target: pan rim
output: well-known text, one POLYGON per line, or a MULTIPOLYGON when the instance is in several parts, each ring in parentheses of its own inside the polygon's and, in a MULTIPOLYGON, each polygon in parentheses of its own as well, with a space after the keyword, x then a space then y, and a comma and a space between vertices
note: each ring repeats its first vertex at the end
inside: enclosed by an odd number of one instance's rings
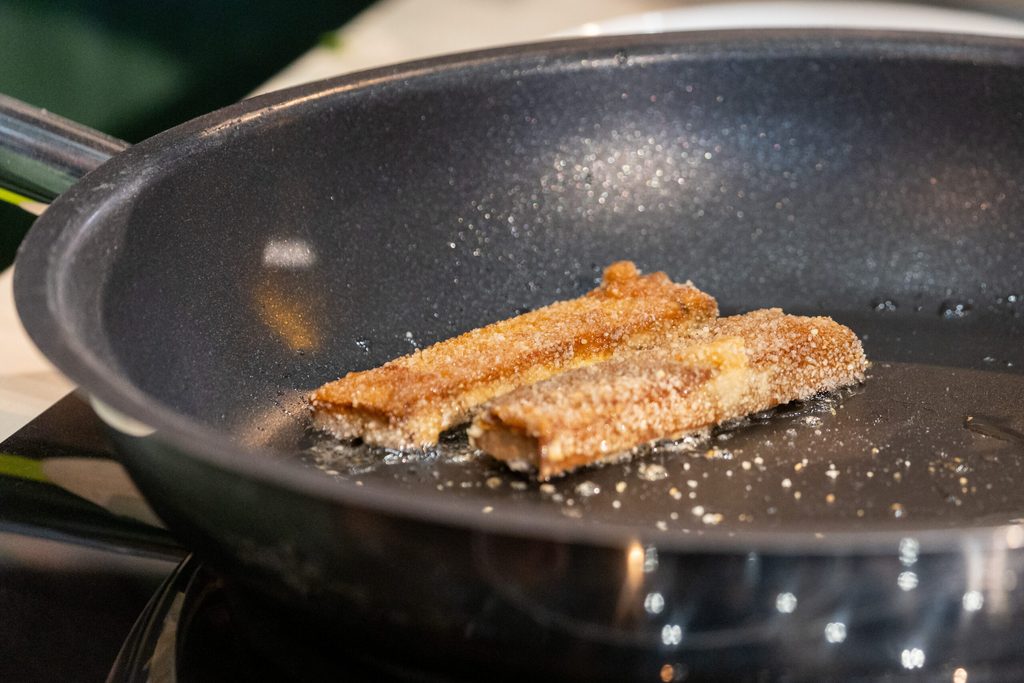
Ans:
POLYGON ((271 449, 242 446, 225 433, 176 411, 147 395, 78 341, 72 325, 62 317, 56 275, 64 258, 74 252, 74 241, 102 212, 111 210, 167 159, 197 152, 241 128, 263 125, 295 106, 343 95, 357 96, 392 83, 497 65, 513 68, 566 68, 586 57, 614 61, 616 53, 626 49, 638 59, 738 59, 749 56, 834 58, 841 55, 958 61, 979 65, 1024 65, 1024 40, 1002 37, 860 30, 799 29, 709 31, 567 39, 501 47, 399 64, 310 83, 244 100, 165 131, 114 157, 59 198, 35 224, 19 249, 14 276, 15 303, 28 335, 54 365, 97 400, 125 416, 155 429, 155 438, 184 456, 239 476, 336 504, 473 531, 569 543, 619 547, 634 542, 647 542, 667 551, 839 555, 894 552, 902 538, 912 536, 920 542, 922 552, 958 551, 965 548, 1014 549, 1021 546, 1020 527, 1014 525, 829 531, 793 530, 730 531, 710 528, 703 534, 683 534, 627 525, 593 524, 532 510, 519 516, 481 515, 478 502, 455 498, 439 501, 407 496, 396 488, 336 481, 274 457, 271 449))

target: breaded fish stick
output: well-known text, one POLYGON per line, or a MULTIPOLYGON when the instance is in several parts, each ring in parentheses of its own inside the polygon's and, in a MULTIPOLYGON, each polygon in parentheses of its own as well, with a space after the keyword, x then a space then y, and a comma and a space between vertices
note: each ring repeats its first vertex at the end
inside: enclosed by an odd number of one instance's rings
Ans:
POLYGON ((867 363, 860 341, 850 329, 828 318, 789 316, 774 308, 718 320, 701 331, 655 349, 635 352, 601 364, 569 372, 497 398, 482 409, 468 431, 472 444, 517 469, 535 469, 542 480, 586 465, 622 455, 633 447, 659 440, 680 438, 715 424, 863 380, 867 363))
POLYGON ((601 286, 579 298, 561 302, 462 334, 389 362, 376 369, 352 373, 315 391, 310 398, 316 426, 343 438, 363 438, 368 443, 398 448, 435 444, 442 431, 468 420, 478 406, 497 396, 568 370, 607 360, 621 350, 646 347, 707 324, 717 317, 716 301, 690 284, 675 284, 662 272, 641 276, 633 263, 624 260, 606 268, 601 286))

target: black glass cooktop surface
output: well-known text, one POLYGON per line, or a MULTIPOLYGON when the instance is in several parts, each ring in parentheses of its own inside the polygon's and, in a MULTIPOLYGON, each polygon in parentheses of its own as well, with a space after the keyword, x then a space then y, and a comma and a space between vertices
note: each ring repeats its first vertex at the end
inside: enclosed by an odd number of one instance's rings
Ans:
POLYGON ((0 445, 0 681, 7 683, 46 681, 104 681, 128 631, 156 589, 181 560, 183 552, 165 531, 144 521, 148 512, 112 458, 95 418, 86 404, 72 394, 0 445))

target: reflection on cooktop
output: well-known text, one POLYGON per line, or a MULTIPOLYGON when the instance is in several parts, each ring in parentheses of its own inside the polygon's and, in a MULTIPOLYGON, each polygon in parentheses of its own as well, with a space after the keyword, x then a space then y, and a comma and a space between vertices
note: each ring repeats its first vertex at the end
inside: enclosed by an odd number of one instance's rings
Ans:
POLYGON ((136 495, 112 458, 95 418, 86 404, 71 394, 0 445, 0 644, 0 682, 100 681, 105 678, 125 636, 158 586, 180 561, 182 551, 164 530, 125 515, 149 511, 136 495))

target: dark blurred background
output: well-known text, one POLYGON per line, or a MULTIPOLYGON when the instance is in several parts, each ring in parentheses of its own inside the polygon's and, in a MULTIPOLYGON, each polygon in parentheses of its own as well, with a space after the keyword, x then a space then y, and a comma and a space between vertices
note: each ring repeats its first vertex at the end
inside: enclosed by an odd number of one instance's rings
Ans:
MULTIPOLYGON (((134 143, 183 121, 240 99, 322 39, 330 41, 333 31, 371 3, 363 0, 149 0, 0 0, 0 91, 134 143)), ((0 202, 0 269, 7 267, 34 217, 12 206, 0 202)))

